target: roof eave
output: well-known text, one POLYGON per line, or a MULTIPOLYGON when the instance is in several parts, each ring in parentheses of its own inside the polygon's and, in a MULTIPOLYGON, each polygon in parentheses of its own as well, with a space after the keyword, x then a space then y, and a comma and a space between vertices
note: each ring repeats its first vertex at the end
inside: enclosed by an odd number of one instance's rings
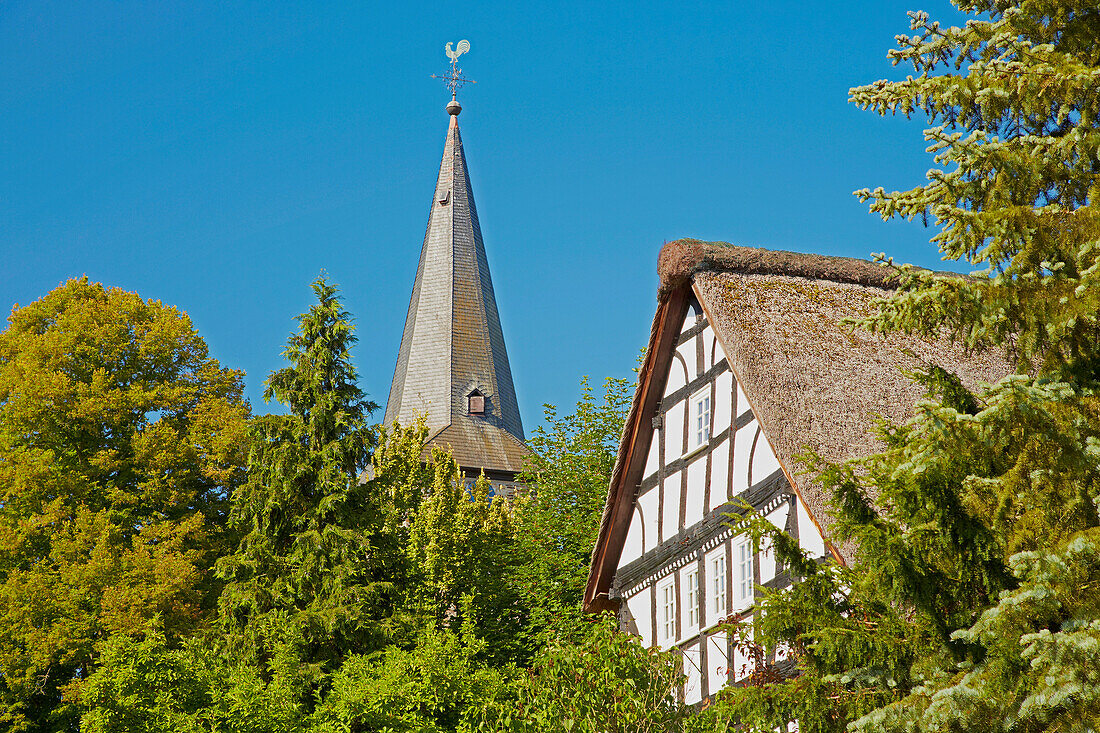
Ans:
POLYGON ((639 371, 638 385, 625 425, 593 554, 583 602, 585 611, 591 613, 614 609, 618 606, 609 596, 611 584, 628 530, 633 508, 634 493, 642 477, 652 437, 652 424, 647 431, 647 418, 651 419, 663 394, 676 339, 690 300, 690 285, 686 284, 664 294, 659 303, 652 327, 645 359, 639 371))

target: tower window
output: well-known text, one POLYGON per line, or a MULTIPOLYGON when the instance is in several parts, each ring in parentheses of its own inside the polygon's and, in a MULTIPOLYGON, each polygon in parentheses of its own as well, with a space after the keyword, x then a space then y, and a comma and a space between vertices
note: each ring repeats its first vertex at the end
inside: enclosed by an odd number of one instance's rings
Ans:
POLYGON ((468 414, 473 415, 483 415, 485 412, 485 397, 480 391, 476 389, 468 395, 468 414))

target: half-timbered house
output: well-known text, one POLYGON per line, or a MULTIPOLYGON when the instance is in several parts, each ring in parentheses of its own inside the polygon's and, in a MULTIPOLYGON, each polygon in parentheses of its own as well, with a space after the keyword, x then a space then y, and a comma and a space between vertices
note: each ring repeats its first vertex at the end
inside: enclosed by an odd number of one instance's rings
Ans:
POLYGON ((889 294, 892 271, 867 261, 790 253, 683 240, 665 245, 659 257, 660 293, 651 337, 614 470, 584 599, 588 611, 617 610, 622 629, 638 634, 646 646, 679 647, 684 654, 685 701, 698 702, 744 674, 748 662, 718 625, 731 618, 749 620, 761 587, 783 587, 791 582, 765 547, 757 554, 747 536, 735 536, 726 517, 746 503, 792 535, 815 557, 848 563, 852 549, 828 543, 829 516, 823 491, 803 469, 798 457, 810 449, 831 462, 868 455, 876 450, 875 420, 904 421, 924 392, 904 373, 930 362, 948 369, 970 385, 998 379, 1008 368, 998 359, 968 356, 945 342, 853 331, 842 321, 872 313, 874 300, 889 294))

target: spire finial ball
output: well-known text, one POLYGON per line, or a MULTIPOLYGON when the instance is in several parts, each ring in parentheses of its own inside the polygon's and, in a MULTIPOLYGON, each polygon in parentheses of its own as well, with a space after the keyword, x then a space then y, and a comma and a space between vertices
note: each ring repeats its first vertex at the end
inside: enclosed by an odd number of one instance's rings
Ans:
POLYGON ((462 108, 456 99, 452 99, 446 106, 447 111, 450 115, 457 116, 461 112, 462 108))

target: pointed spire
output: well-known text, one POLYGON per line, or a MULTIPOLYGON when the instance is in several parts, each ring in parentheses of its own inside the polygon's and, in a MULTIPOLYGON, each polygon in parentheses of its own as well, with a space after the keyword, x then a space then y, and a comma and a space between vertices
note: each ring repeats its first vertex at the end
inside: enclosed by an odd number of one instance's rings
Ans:
POLYGON ((457 120, 461 108, 452 96, 446 141, 384 421, 411 424, 420 414, 426 415, 430 443, 450 447, 459 465, 474 475, 484 469, 491 477, 518 472, 529 451, 523 443, 524 434, 457 120))

